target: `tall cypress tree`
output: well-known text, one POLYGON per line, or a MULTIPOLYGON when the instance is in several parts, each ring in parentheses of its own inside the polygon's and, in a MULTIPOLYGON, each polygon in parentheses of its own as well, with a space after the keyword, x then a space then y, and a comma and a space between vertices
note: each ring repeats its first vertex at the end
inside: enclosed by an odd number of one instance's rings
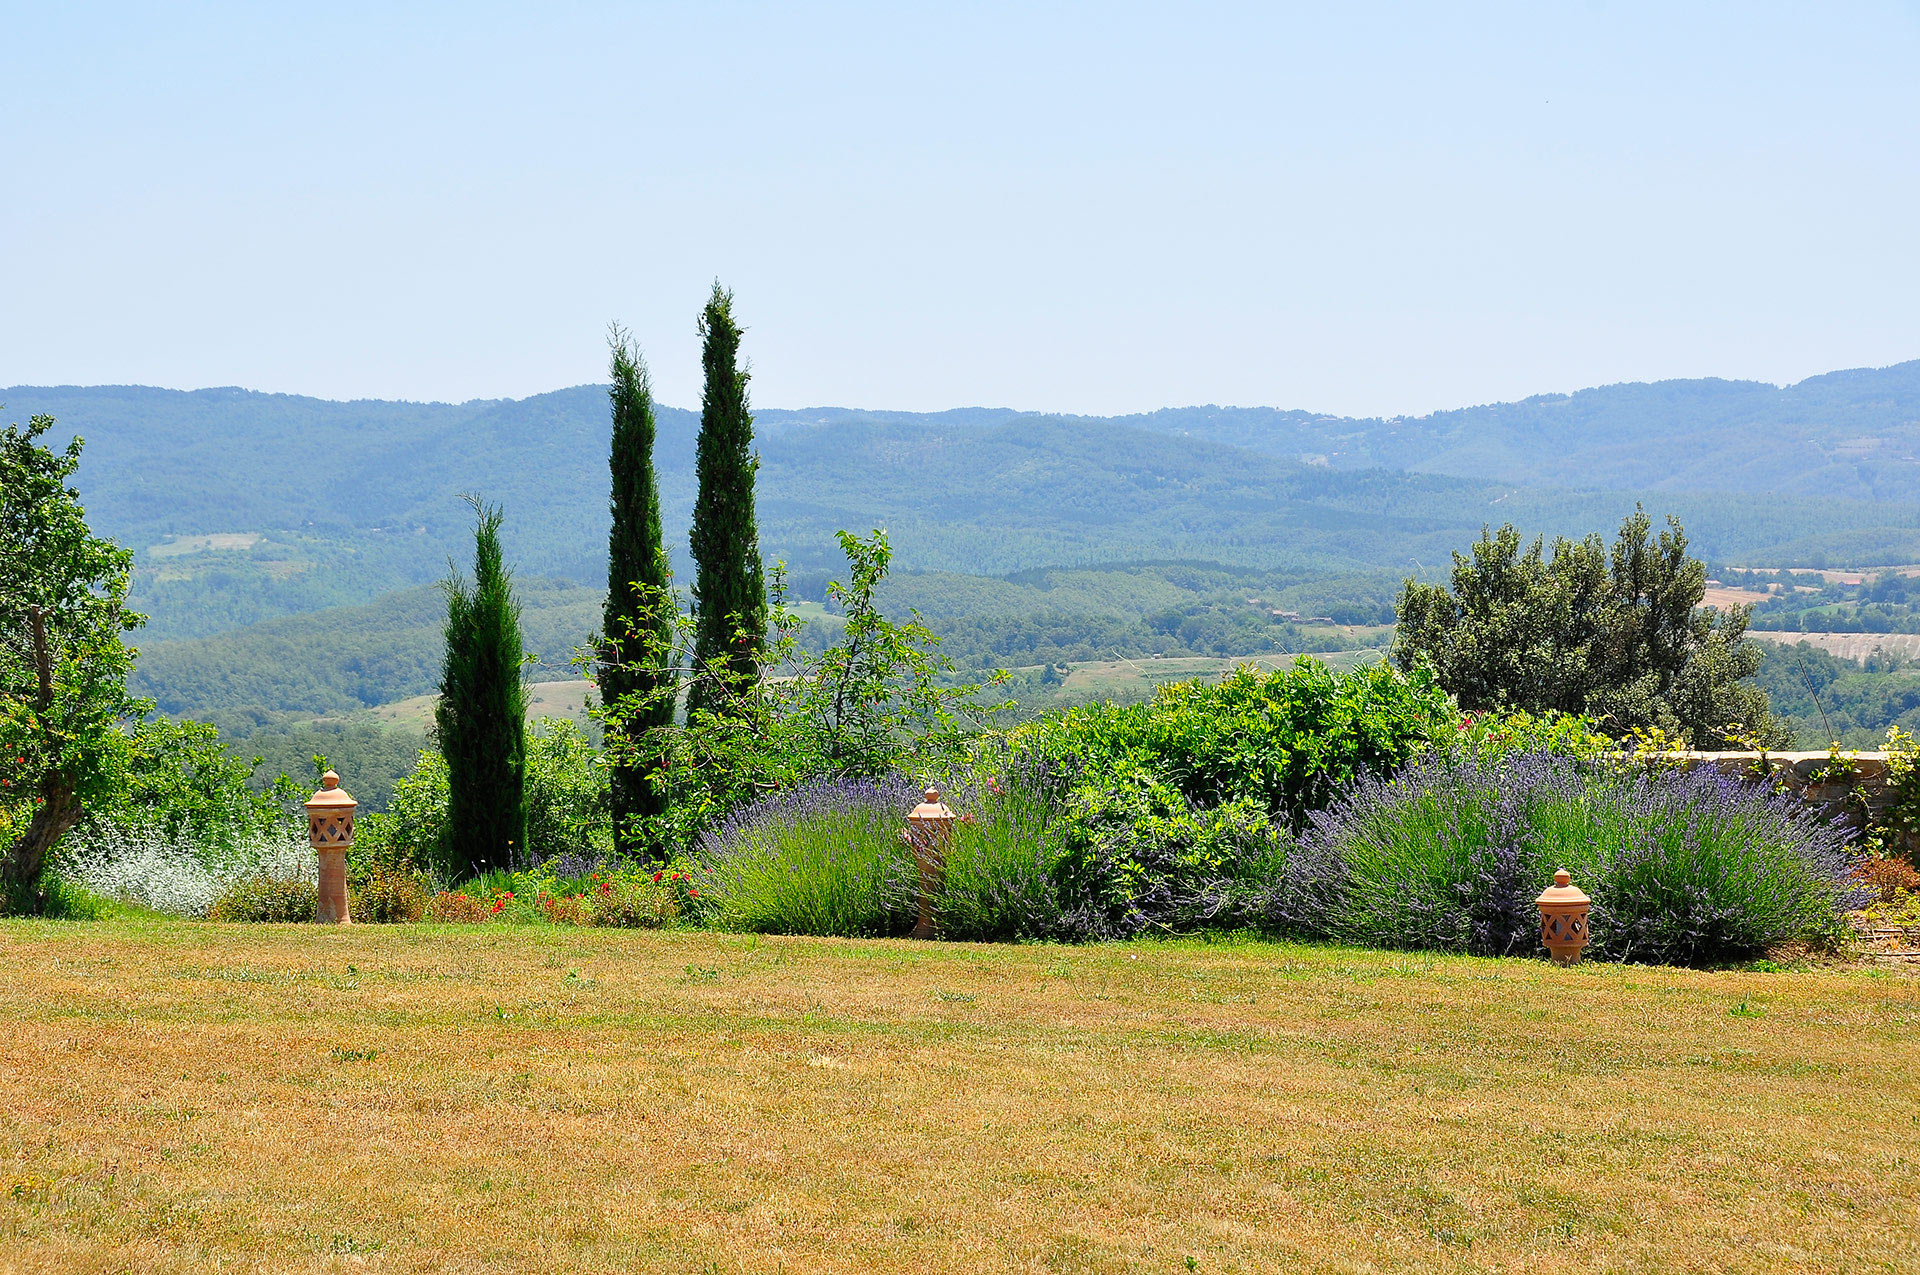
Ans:
POLYGON ((690 712, 724 708, 724 696, 715 682, 743 681, 756 675, 765 635, 766 609, 764 570, 758 548, 754 490, 758 459, 752 450, 752 420, 747 397, 748 373, 737 365, 741 331, 732 314, 732 295, 716 283, 700 320, 705 381, 696 461, 698 488, 690 539, 697 570, 694 593, 696 608, 694 667, 708 676, 696 678, 689 695, 690 712))
POLYGON ((443 866, 453 874, 510 868, 525 856, 527 825, 524 654, 519 612, 498 539, 502 512, 469 496, 477 514, 475 575, 471 588, 456 572, 447 580, 448 614, 441 696, 435 715, 439 743, 448 767, 448 807, 442 847, 443 866))
MULTIPOLYGON (((618 717, 619 729, 633 740, 652 729, 671 724, 674 712, 673 675, 669 667, 674 632, 669 563, 664 547, 660 505, 653 460, 656 425, 647 367, 626 333, 616 326, 611 333, 611 515, 608 593, 605 605, 599 687, 605 705, 626 705, 618 717)), ((625 834, 636 820, 662 813, 665 799, 646 780, 646 768, 629 754, 617 751, 610 773, 610 809, 616 834, 625 834)))

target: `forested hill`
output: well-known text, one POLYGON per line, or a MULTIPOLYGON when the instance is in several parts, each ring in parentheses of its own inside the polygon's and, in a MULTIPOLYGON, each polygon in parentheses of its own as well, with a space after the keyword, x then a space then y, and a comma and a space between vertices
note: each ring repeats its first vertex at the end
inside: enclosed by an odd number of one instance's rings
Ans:
MULTIPOLYGON (((1348 418, 1297 410, 1200 406, 1118 417, 1054 417, 1090 425, 1119 426, 1210 441, 1338 469, 1386 468, 1525 485, 1585 490, 1773 492, 1821 497, 1907 501, 1920 483, 1920 359, 1886 368, 1832 372, 1785 387, 1711 378, 1622 384, 1403 418, 1348 418)), ((970 409, 933 415, 816 409, 774 414, 782 423, 830 426, 850 423, 1003 425, 1021 414, 1004 410, 970 409)))
MULTIPOLYGON (((1712 491, 1766 492, 1874 500, 1908 501, 1920 479, 1920 359, 1885 368, 1836 371, 1784 387, 1711 378, 1622 384, 1402 418, 1348 418, 1297 410, 1203 406, 1116 417, 1056 416, 1051 419, 1175 434, 1339 469, 1383 468, 1571 490, 1712 491)), ((827 427, 851 424, 999 426, 1023 415, 1006 409, 965 409, 929 415, 838 409, 766 413, 766 423, 827 427)))
MULTIPOLYGON (((1123 417, 1053 416, 977 407, 927 414, 833 408, 757 411, 757 425, 765 439, 845 434, 857 438, 967 435, 1014 426, 1051 424, 1114 438, 1123 452, 1139 434, 1166 434, 1224 444, 1311 466, 1414 471, 1500 483, 1585 490, 1776 492, 1822 498, 1908 501, 1920 483, 1920 359, 1886 368, 1833 372, 1786 387, 1711 379, 1623 384, 1406 418, 1349 418, 1271 408, 1189 407, 1123 417)), ((589 385, 516 400, 429 404, 369 400, 338 402, 225 388, 186 392, 137 387, 15 387, 0 390, 9 420, 44 411, 90 439, 85 491, 96 513, 132 538, 270 526, 433 526, 446 516, 449 491, 501 489, 539 509, 548 494, 598 480, 607 433, 605 391, 589 385), (538 473, 502 474, 503 462, 537 460, 538 473)), ((696 416, 682 409, 661 408, 662 471, 690 478, 696 416)))
POLYGON ((1350 419, 1268 409, 1186 408, 1118 419, 1119 423, 1173 432, 1346 468, 1384 467, 1529 485, 1594 490, 1774 492, 1809 496, 1908 501, 1920 486, 1920 359, 1886 368, 1843 371, 1817 376, 1788 387, 1710 379, 1631 383, 1399 419, 1350 419))
MULTIPOLYGON (((836 566, 835 530, 887 527, 902 569, 992 575, 1046 566, 1176 559, 1312 574, 1433 570, 1489 522, 1566 535, 1611 529, 1636 498, 1684 518, 1700 553, 1731 561, 1796 562, 1815 554, 1856 564, 1920 561, 1919 364, 1816 378, 1788 389, 1711 380, 1619 387, 1401 421, 1348 420, 1264 409, 1191 408, 1109 420, 972 408, 928 415, 833 409, 759 411, 762 546, 804 576, 836 566)), ((469 555, 467 491, 505 506, 507 548, 522 572, 603 584, 609 423, 604 389, 586 385, 520 400, 440 404, 334 402, 229 389, 183 392, 134 387, 0 389, 5 421, 45 412, 88 440, 78 482, 94 525, 140 551, 134 601, 155 618, 147 640, 194 637, 429 582, 469 555)), ((659 461, 671 546, 684 573, 685 526, 693 490, 694 414, 661 408, 659 461)))

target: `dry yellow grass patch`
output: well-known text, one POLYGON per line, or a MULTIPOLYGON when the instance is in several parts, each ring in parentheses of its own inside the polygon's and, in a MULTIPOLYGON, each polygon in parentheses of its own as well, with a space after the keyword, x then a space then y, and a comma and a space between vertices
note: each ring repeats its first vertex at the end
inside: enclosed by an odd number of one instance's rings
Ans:
POLYGON ((1875 973, 1697 973, 1253 945, 1002 947, 557 930, 13 923, 0 926, 0 1270, 739 1271, 1917 1271, 1920 1258, 1920 980, 1875 973))

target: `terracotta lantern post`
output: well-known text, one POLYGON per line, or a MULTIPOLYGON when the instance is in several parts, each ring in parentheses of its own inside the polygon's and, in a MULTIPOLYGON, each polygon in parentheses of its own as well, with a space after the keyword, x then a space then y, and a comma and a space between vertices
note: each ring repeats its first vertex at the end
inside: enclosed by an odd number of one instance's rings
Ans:
POLYGON ((907 816, 908 827, 903 836, 913 851, 919 875, 918 919, 910 937, 929 940, 935 933, 932 917, 933 900, 941 886, 944 873, 944 861, 951 843, 952 829, 957 817, 942 800, 938 788, 925 789, 923 802, 915 807, 907 816))
POLYGON ((1586 894, 1570 884, 1570 874, 1563 868, 1555 873, 1553 885, 1542 892, 1536 900, 1542 922, 1542 942, 1557 964, 1576 964, 1589 940, 1588 923, 1591 900, 1586 894))
POLYGON ((321 778, 321 788, 304 805, 309 817, 310 843, 318 859, 318 900, 315 919, 322 924, 350 924, 346 877, 345 851, 354 844, 354 817, 358 804, 347 792, 339 788, 339 775, 329 769, 321 778))

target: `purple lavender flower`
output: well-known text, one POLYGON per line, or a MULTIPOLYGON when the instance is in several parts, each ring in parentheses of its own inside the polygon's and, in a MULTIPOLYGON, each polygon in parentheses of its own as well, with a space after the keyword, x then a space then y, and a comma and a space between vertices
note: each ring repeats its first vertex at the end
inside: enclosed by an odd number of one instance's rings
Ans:
POLYGON ((610 871, 618 866, 611 857, 597 852, 584 852, 575 850, 560 853, 550 857, 541 865, 548 874, 560 880, 588 878, 596 873, 610 871))
POLYGON ((1282 879, 1270 886, 1260 910, 1267 925, 1300 934, 1379 946, 1426 948, 1491 955, 1532 952, 1537 948, 1538 917, 1532 898, 1557 867, 1566 867, 1594 899, 1592 956, 1700 965, 1746 957, 1826 923, 1857 901, 1850 877, 1856 861, 1844 828, 1824 821, 1803 803, 1709 768, 1690 772, 1608 769, 1554 754, 1522 754, 1503 758, 1431 757, 1396 776, 1365 776, 1328 809, 1313 815, 1282 879))
POLYGON ((772 932, 842 935, 901 934, 913 921, 918 875, 912 855, 900 837, 906 815, 921 798, 920 789, 901 775, 878 779, 832 776, 813 779, 738 809, 700 839, 702 892, 717 923, 726 928, 772 932))

